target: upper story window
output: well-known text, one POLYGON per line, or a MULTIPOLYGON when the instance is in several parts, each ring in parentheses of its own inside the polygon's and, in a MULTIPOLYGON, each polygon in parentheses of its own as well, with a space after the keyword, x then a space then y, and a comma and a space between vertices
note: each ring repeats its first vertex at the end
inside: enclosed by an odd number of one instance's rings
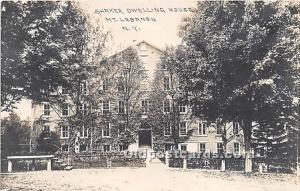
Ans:
POLYGON ((86 115, 88 113, 87 104, 83 103, 80 103, 79 106, 79 112, 84 115, 86 115))
POLYGON ((88 136, 88 128, 87 128, 84 126, 82 126, 80 133, 80 137, 83 138, 87 138, 88 136))
POLYGON ((170 78, 169 77, 165 77, 164 80, 164 89, 165 91, 170 90, 170 78))
POLYGON ((199 123, 198 130, 198 134, 201 135, 207 135, 207 124, 205 123, 199 123))
POLYGON ((109 81, 106 77, 106 79, 104 79, 102 85, 102 89, 103 91, 107 91, 109 86, 109 81))
POLYGON ((223 143, 217 143, 217 152, 218 154, 222 154, 223 152, 223 143))
POLYGON ((67 95, 69 92, 68 91, 68 87, 67 89, 66 85, 62 85, 62 93, 63 95, 67 95))
POLYGON ((61 126, 61 138, 69 138, 69 126, 61 126))
POLYGON ((180 145, 180 150, 183 151, 187 151, 187 145, 183 144, 180 145))
POLYGON ((125 124, 123 123, 119 123, 118 126, 118 136, 119 136, 125 132, 125 124))
POLYGON ((105 152, 109 152, 110 150, 110 145, 103 145, 103 151, 105 152))
POLYGON ((235 142, 234 145, 234 152, 235 154, 239 154, 240 152, 240 144, 237 142, 235 142))
POLYGON ((110 123, 106 123, 102 129, 102 137, 110 137, 110 123))
POLYGON ((128 146, 123 144, 121 145, 119 145, 119 151, 123 151, 128 150, 128 146))
POLYGON ((233 134, 237 135, 239 132, 239 123, 237 122, 233 122, 233 134))
POLYGON ((46 116, 50 116, 50 104, 48 103, 44 103, 43 106, 43 115, 46 116))
POLYGON ((66 103, 62 105, 62 116, 68 116, 69 114, 69 104, 66 103))
POLYGON ((221 135, 223 133, 222 126, 218 124, 217 125, 217 130, 216 134, 219 135, 221 135))
POLYGON ((199 151, 201 152, 205 152, 206 150, 206 144, 204 143, 200 143, 199 146, 199 151))
POLYGON ((179 127, 179 134, 182 136, 187 135, 187 125, 186 121, 182 121, 184 122, 180 122, 179 127))
POLYGON ((171 111, 170 100, 165 100, 163 103, 163 112, 165 113, 169 113, 171 111))
POLYGON ((102 101, 102 111, 103 113, 107 113, 110 112, 110 101, 109 100, 106 100, 102 101))
POLYGON ((124 101, 119 101, 118 106, 118 113, 123 114, 125 113, 125 105, 124 101))
POLYGON ((50 131, 50 126, 48 125, 43 125, 43 131, 48 132, 50 131))
POLYGON ((186 113, 187 111, 187 106, 182 103, 179 103, 179 112, 182 113, 186 113))
POLYGON ((124 87, 123 80, 120 78, 118 78, 117 87, 118 92, 123 92, 124 91, 124 87))
POLYGON ((149 107, 148 100, 142 100, 142 113, 148 113, 149 107))
POLYGON ((164 127, 164 135, 166 136, 170 136, 171 134, 171 124, 170 124, 164 127))
POLYGON ((84 95, 87 94, 87 82, 85 81, 83 81, 80 86, 80 94, 84 95))

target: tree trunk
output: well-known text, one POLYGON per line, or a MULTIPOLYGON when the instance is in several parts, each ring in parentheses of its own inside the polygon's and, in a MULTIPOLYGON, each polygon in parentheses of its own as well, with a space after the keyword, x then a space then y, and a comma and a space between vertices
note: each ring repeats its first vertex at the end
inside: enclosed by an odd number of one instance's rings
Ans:
POLYGON ((245 172, 247 173, 252 172, 252 161, 251 144, 251 132, 252 122, 250 121, 244 121, 243 125, 242 125, 244 133, 245 152, 245 172))

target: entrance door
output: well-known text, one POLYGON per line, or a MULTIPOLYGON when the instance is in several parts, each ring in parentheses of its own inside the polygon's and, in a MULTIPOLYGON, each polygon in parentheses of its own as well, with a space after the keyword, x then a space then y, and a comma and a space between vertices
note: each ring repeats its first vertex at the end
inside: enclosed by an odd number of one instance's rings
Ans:
POLYGON ((150 147, 151 149, 152 145, 152 139, 151 130, 139 130, 139 147, 150 147))

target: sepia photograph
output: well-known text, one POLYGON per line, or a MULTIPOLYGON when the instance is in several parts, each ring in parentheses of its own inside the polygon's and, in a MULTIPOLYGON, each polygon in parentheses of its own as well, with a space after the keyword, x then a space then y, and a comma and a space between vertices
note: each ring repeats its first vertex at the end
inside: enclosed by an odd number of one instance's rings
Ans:
POLYGON ((118 0, 32 1, 22 0, 18 1, 1 1, 1 140, 1 176, 0 191, 205 191, 300 191, 300 140, 300 0, 227 1, 183 0, 118 0))

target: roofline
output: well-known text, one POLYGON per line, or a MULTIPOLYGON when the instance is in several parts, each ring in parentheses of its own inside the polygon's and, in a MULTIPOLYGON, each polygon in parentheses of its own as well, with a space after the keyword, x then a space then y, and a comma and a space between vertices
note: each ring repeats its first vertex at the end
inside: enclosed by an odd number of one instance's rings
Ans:
POLYGON ((161 49, 149 43, 144 40, 140 41, 129 46, 125 48, 124 49, 117 52, 107 57, 108 58, 110 58, 116 55, 121 53, 127 49, 134 46, 137 46, 142 43, 146 43, 148 45, 161 52, 163 52, 161 49))

